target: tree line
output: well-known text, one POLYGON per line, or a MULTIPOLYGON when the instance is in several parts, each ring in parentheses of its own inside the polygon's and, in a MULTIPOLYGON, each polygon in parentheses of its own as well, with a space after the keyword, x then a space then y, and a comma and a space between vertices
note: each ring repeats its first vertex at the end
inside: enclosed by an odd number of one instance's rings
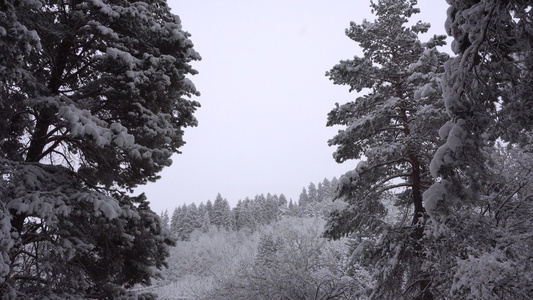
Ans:
POLYGON ((330 180, 326 178, 317 184, 310 183, 307 188, 303 187, 297 201, 287 200, 284 194, 277 195, 267 194, 256 195, 253 199, 247 198, 238 201, 235 207, 231 208, 227 199, 223 198, 221 194, 217 195, 214 201, 208 200, 205 204, 201 202, 198 206, 196 203, 186 204, 175 208, 170 216, 167 210, 160 215, 163 226, 168 227, 172 233, 176 235, 179 240, 189 240, 192 233, 196 230, 206 233, 213 227, 219 230, 249 230, 253 231, 261 226, 275 223, 285 216, 310 217, 325 217, 331 209, 338 182, 337 177, 330 180))

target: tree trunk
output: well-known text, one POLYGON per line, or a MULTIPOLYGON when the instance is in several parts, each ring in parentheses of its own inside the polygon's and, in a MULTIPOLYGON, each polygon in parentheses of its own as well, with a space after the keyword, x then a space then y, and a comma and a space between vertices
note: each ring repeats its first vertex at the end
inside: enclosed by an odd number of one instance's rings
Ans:
MULTIPOLYGON (((422 260, 424 257, 423 248, 421 244, 421 240, 423 237, 424 228, 423 219, 425 212, 423 205, 423 200, 421 182, 420 160, 413 154, 409 153, 412 169, 412 188, 414 212, 412 223, 414 230, 411 237, 412 237, 416 256, 422 260)), ((418 283, 420 291, 420 294, 413 299, 417 300, 430 300, 434 299, 433 294, 427 289, 430 287, 431 281, 428 274, 420 272, 420 276, 421 278, 418 283)))

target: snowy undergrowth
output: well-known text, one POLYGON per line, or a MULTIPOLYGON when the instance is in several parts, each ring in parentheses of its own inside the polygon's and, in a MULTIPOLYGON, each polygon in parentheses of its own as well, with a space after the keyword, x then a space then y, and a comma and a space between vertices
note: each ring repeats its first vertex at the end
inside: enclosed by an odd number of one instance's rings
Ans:
POLYGON ((200 299, 220 282, 226 281, 229 277, 233 276, 241 264, 251 263, 254 259, 260 233, 264 228, 252 233, 248 231, 227 231, 213 227, 206 233, 194 232, 189 241, 180 241, 172 249, 168 260, 169 268, 163 272, 164 278, 155 283, 152 287, 144 289, 159 295, 159 299, 200 299))
POLYGON ((275 286, 282 289, 287 293, 295 292, 290 289, 298 287, 317 294, 336 293, 340 299, 350 299, 340 295, 359 295, 366 283, 356 283, 362 280, 367 281, 367 275, 357 279, 344 275, 346 243, 342 241, 329 241, 321 237, 325 223, 324 219, 312 217, 303 218, 295 217, 286 217, 272 224, 261 226, 256 230, 227 231, 213 227, 206 233, 194 232, 189 241, 180 241, 171 251, 169 259, 169 268, 163 272, 164 279, 154 282, 153 287, 141 288, 137 291, 156 293, 160 299, 251 299, 255 297, 254 291, 263 297, 273 296, 275 286), (282 243, 273 248, 265 246, 265 242, 270 238, 276 243, 282 243), (274 259, 269 264, 270 271, 266 272, 264 260, 274 259), (284 286, 277 286, 279 282, 284 282, 284 286))

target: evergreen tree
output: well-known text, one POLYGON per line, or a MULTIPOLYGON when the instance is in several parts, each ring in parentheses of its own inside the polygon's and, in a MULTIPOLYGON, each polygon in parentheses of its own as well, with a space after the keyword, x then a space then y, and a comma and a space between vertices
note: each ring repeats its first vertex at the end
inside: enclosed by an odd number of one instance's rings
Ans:
POLYGON ((307 192, 308 190, 308 199, 309 203, 314 203, 319 201, 318 191, 316 186, 315 184, 311 182, 308 187, 307 192))
POLYGON ((282 216, 287 214, 288 212, 288 202, 286 196, 282 193, 281 193, 278 199, 278 204, 280 212, 280 213, 282 216))
POLYGON ((211 222, 209 214, 207 207, 207 205, 202 202, 201 202, 198 208, 199 227, 198 227, 201 231, 205 233, 208 232, 211 225, 211 222))
POLYGON ((203 217, 207 211, 206 205, 202 202, 198 205, 198 213, 200 216, 200 218, 204 218, 203 217))
POLYGON ((444 45, 445 36, 435 36, 423 44, 417 36, 427 31, 430 25, 422 22, 406 26, 412 15, 419 12, 415 0, 381 0, 370 3, 376 18, 375 22, 365 20, 360 24, 351 23, 346 35, 359 44, 363 51, 363 56, 341 62, 326 74, 335 84, 348 85, 351 91, 361 92, 364 88, 368 93, 351 102, 337 106, 328 114, 328 126, 338 125, 345 126, 328 144, 338 146, 333 158, 340 163, 353 159, 363 159, 354 170, 343 175, 339 181, 337 197, 348 204, 331 212, 325 235, 336 239, 353 233, 359 244, 352 255, 362 264, 375 267, 376 285, 372 292, 372 299, 397 299, 399 294, 406 298, 430 299, 434 296, 427 290, 431 282, 422 267, 424 261, 423 236, 425 212, 422 194, 433 181, 429 173, 429 163, 433 153, 439 145, 437 132, 440 125, 444 123, 444 106, 441 98, 440 83, 444 69, 443 65, 449 56, 438 51, 436 47, 444 45), (387 210, 385 206, 392 201, 396 208, 387 210), (388 214, 403 213, 404 217, 388 214))
POLYGON ((301 208, 302 207, 306 206, 309 202, 309 197, 306 189, 305 186, 302 190, 302 191, 299 196, 298 204, 301 208))
POLYGON ((177 224, 177 234, 179 239, 183 241, 188 241, 190 237, 190 234, 194 231, 194 227, 193 220, 189 206, 185 204, 184 203, 181 207, 179 216, 177 224))
POLYGON ((244 226, 244 205, 242 200, 240 200, 236 203, 238 204, 232 209, 235 221, 235 228, 237 231, 241 230, 244 226))
POLYGON ((264 210, 265 219, 267 224, 278 221, 280 216, 279 201, 279 200, 277 195, 272 195, 268 192, 266 199, 264 210))
POLYGON ((162 226, 167 229, 170 229, 170 220, 168 212, 169 211, 165 209, 165 211, 161 213, 160 217, 162 226))
POLYGON ((324 197, 325 199, 323 192, 324 194, 324 189, 322 183, 323 182, 319 182, 317 186, 317 201, 319 202, 323 201, 324 197))
POLYGON ((319 196, 322 202, 323 201, 327 201, 332 200, 335 193, 335 192, 331 185, 331 181, 326 178, 324 178, 324 179, 319 185, 319 196))
POLYGON ((197 229, 201 227, 202 219, 203 217, 195 203, 191 203, 188 208, 189 216, 190 214, 191 225, 193 229, 197 229))
POLYGON ((330 193, 332 194, 336 194, 338 190, 339 184, 339 180, 335 177, 331 180, 330 185, 330 193))
POLYGON ((197 72, 189 65, 191 61, 200 59, 176 15, 172 14, 165 1, 135 2, 109 0, 76 2, 39 0, 20 1, 6 0, 0 3, 0 202, 0 292, 3 297, 46 298, 116 298, 125 293, 124 287, 139 283, 148 285, 157 268, 161 267, 167 254, 166 246, 173 243, 143 196, 129 197, 128 192, 134 187, 157 179, 160 171, 171 163, 170 157, 183 145, 183 128, 197 124, 193 114, 200 104, 187 98, 199 94, 187 76, 197 72))
POLYGON ((208 213, 207 209, 203 215, 201 226, 200 228, 203 233, 207 233, 211 227, 211 223, 210 219, 209 212, 208 213))
POLYGON ((291 198, 289 201, 288 208, 288 212, 289 216, 293 216, 296 215, 296 211, 295 213, 296 207, 293 202, 291 198))
POLYGON ((259 224, 259 220, 255 218, 258 216, 257 215, 257 211, 256 206, 254 201, 247 197, 243 202, 243 208, 241 211, 240 217, 241 221, 242 227, 247 227, 251 229, 252 231, 256 229, 259 224))
POLYGON ((268 268, 272 266, 277 260, 278 253, 283 247, 284 240, 280 237, 275 235, 271 233, 261 234, 257 248, 256 263, 260 266, 264 268, 268 268))
POLYGON ((208 200, 206 203, 206 210, 209 215, 209 216, 211 220, 214 214, 213 213, 213 205, 211 201, 212 200, 208 200))
POLYGON ((255 219, 257 223, 263 225, 263 224, 267 224, 268 216, 267 212, 265 211, 266 203, 266 199, 264 195, 260 194, 261 195, 256 195, 253 202, 253 214, 255 219))
POLYGON ((533 101, 533 52, 529 49, 533 46, 532 1, 463 1, 449 0, 448 17, 445 30, 453 37, 452 49, 457 55, 446 64, 444 98, 449 120, 438 132, 445 141, 434 155, 430 170, 433 176, 438 179, 424 195, 424 202, 431 219, 428 235, 433 247, 427 251, 428 269, 433 270, 434 292, 465 299, 527 299, 532 297, 532 238, 524 238, 524 234, 530 235, 531 225, 532 199, 526 196, 531 190, 532 153, 531 148, 533 101), (501 149, 495 144, 499 141, 505 141, 507 149, 501 149))
POLYGON ((213 212, 212 217, 210 214, 211 220, 211 224, 215 226, 219 229, 224 228, 228 230, 232 229, 233 219, 232 221, 231 209, 227 200, 222 197, 220 192, 215 199, 213 206, 213 212))
POLYGON ((181 207, 176 207, 173 212, 171 217, 170 226, 171 232, 177 235, 178 235, 179 229, 179 223, 181 216, 181 207))

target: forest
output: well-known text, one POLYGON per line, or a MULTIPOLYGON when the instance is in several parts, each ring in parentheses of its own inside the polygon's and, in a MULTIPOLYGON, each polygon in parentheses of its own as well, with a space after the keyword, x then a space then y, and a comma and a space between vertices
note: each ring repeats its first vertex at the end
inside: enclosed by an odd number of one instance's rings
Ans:
POLYGON ((175 208, 171 214, 167 211, 160 214, 161 221, 167 229, 179 239, 175 248, 170 252, 169 267, 151 287, 136 287, 142 291, 157 294, 160 299, 264 299, 272 298, 289 299, 362 299, 372 280, 367 271, 357 266, 348 267, 346 254, 349 249, 347 240, 329 241, 322 236, 325 220, 333 208, 344 204, 334 201, 338 179, 325 179, 317 184, 313 183, 303 188, 297 201, 289 200, 283 195, 260 194, 237 202, 236 206, 231 208, 227 199, 218 194, 214 201, 186 204, 175 208))
POLYGON ((191 65, 201 59, 179 17, 171 12, 165 0, 135 1, 111 0, 68 1, 30 0, 0 0, 0 295, 2 299, 204 299, 533 299, 533 2, 525 0, 448 0, 446 34, 420 40, 431 24, 416 20, 417 0, 370 0, 374 19, 351 23, 345 32, 362 53, 335 65, 325 74, 332 84, 349 87, 353 100, 337 104, 325 113, 328 126, 341 129, 326 143, 335 148, 333 158, 337 163, 356 162, 356 167, 336 178, 308 184, 295 202, 281 194, 262 194, 239 200, 233 209, 220 193, 213 201, 183 205, 159 214, 153 211, 145 194, 133 195, 134 188, 157 180, 184 144, 184 129, 199 125, 195 115, 200 95, 190 78, 198 73, 191 65), (451 39, 451 53, 440 50, 451 39))
POLYGON ((253 199, 247 198, 231 208, 219 193, 213 203, 184 205, 175 209, 170 219, 167 212, 162 213, 161 219, 171 232, 180 237, 176 247, 171 251, 168 270, 164 270, 161 279, 157 280, 152 287, 138 287, 141 291, 154 293, 163 299, 362 299, 372 280, 368 272, 359 266, 350 266, 346 254, 349 249, 347 240, 329 241, 322 237, 326 217, 333 208, 343 204, 334 201, 337 178, 325 179, 317 184, 311 183, 307 188, 303 188, 298 201, 286 200, 284 195, 256 195, 253 199), (210 215, 228 217, 219 219, 210 215))

